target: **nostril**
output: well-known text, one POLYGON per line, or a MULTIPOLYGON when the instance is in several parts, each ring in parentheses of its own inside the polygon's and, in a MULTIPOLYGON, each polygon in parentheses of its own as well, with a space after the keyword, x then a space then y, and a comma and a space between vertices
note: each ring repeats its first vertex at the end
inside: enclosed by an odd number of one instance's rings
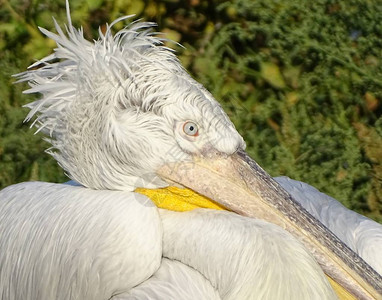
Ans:
POLYGON ((243 148, 242 145, 238 145, 238 146, 233 154, 240 153, 240 152, 244 152, 245 148, 245 144, 243 148))

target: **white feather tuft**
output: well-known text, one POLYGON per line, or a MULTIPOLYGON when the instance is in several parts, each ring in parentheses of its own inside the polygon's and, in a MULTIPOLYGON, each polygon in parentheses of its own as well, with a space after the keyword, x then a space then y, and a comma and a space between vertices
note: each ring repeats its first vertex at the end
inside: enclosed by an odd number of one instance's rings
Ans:
POLYGON ((136 21, 113 35, 112 28, 115 23, 131 18, 131 16, 122 17, 107 25, 105 34, 99 28, 100 38, 92 43, 84 38, 82 29, 74 29, 70 17, 69 6, 67 2, 68 24, 65 31, 54 21, 57 34, 40 27, 42 33, 56 42, 57 47, 52 54, 34 63, 26 72, 16 75, 20 82, 27 81, 31 88, 24 93, 38 93, 42 95, 40 99, 27 105, 31 110, 24 121, 29 121, 36 116, 32 125, 49 136, 52 147, 47 152, 53 156, 72 179, 88 187, 99 189, 133 190, 136 186, 155 187, 162 187, 167 184, 155 175, 155 171, 163 161, 176 160, 187 157, 195 148, 214 145, 220 151, 233 152, 243 141, 219 105, 207 91, 190 77, 180 64, 173 51, 163 45, 164 39, 159 37, 152 31, 153 23, 136 21), (174 135, 175 123, 190 119, 195 121, 208 132, 199 144, 191 144, 174 135))

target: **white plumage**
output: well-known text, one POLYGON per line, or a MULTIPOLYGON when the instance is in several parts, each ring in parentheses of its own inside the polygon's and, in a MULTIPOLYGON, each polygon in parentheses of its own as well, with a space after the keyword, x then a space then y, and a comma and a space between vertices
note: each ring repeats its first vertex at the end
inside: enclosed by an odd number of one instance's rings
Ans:
MULTIPOLYGON (((68 15, 68 38, 56 23, 57 35, 42 29, 43 33, 57 42, 56 52, 33 65, 41 67, 18 75, 21 81, 28 81, 31 87, 26 93, 41 93, 41 99, 28 105, 31 110, 28 120, 37 115, 35 125, 50 137, 52 147, 49 151, 71 178, 86 187, 35 182, 15 185, 0 191, 0 296, 4 299, 169 299, 334 299, 335 295, 319 266, 299 241, 278 226, 259 220, 243 217, 230 212, 205 210, 180 213, 157 209, 148 198, 133 192, 136 187, 159 188, 174 184, 157 174, 157 170, 163 165, 175 162, 192 162, 201 157, 229 157, 245 147, 244 141, 219 105, 207 91, 187 74, 171 51, 162 45, 161 41, 150 32, 151 23, 134 23, 113 36, 109 25, 105 34, 100 31, 100 39, 93 44, 85 40, 81 31, 73 28, 68 15), (191 121, 193 128, 186 131, 183 127, 191 121)), ((292 185, 281 179, 287 188, 292 185)), ((356 247, 363 248, 364 244, 358 243, 356 247)), ((319 218, 327 218, 319 212, 319 218)))
POLYGON ((222 299, 315 299, 334 299, 335 295, 326 281, 317 270, 311 256, 296 239, 278 226, 259 220, 244 217, 228 212, 209 210, 196 210, 182 214, 164 210, 160 212, 164 228, 163 243, 163 256, 180 261, 197 270, 208 279, 217 290, 222 299))
POLYGON ((136 287, 125 293, 120 294, 112 298, 114 300, 139 300, 162 299, 177 299, 192 300, 196 299, 205 300, 220 300, 221 298, 218 292, 206 278, 194 269, 180 262, 163 258, 160 267, 156 273, 146 281, 136 287))
POLYGON ((0 209, 1 213, 0 242, 2 250, 0 254, 0 291, 4 299, 108 299, 114 295, 119 299, 133 299, 139 295, 144 299, 184 299, 214 299, 280 299, 284 297, 292 299, 334 299, 335 295, 319 267, 299 242, 278 226, 259 220, 242 217, 229 212, 202 209, 181 213, 157 209, 149 199, 139 194, 122 191, 97 191, 78 186, 35 182, 13 185, 0 192, 0 209), (274 282, 280 282, 284 288, 273 288, 274 282), (162 256, 167 258, 159 270, 162 256))
POLYGON ((1 299, 8 300, 15 299, 108 299, 115 293, 128 290, 150 277, 160 265, 162 248, 162 225, 156 208, 145 196, 123 191, 99 191, 66 185, 36 182, 13 185, 0 192, 0 291, 1 299))

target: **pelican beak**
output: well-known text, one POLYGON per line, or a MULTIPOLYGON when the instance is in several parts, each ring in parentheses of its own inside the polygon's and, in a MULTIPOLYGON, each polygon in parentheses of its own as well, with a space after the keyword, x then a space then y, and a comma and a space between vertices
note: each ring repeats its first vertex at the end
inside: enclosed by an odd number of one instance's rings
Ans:
POLYGON ((206 157, 195 157, 193 162, 174 163, 168 164, 159 169, 158 175, 170 182, 180 184, 193 190, 219 203, 228 209, 242 215, 264 220, 277 225, 288 231, 303 243, 315 258, 326 274, 346 289, 358 299, 380 299, 382 292, 382 283, 381 276, 375 271, 310 214, 295 200, 252 159, 248 155, 244 150, 240 150, 229 157, 216 154, 206 157))

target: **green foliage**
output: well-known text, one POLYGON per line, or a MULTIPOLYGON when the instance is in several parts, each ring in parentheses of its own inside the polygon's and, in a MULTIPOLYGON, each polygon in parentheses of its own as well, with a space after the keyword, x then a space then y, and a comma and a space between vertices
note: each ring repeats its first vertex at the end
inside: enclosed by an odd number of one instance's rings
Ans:
MULTIPOLYGON (((248 152, 272 175, 286 175, 309 183, 339 200, 349 207, 382 222, 382 62, 382 5, 377 1, 351 0, 345 1, 323 0, 312 1, 248 0, 219 1, 193 0, 186 1, 174 0, 161 1, 147 0, 89 0, 71 2, 73 24, 84 27, 85 35, 90 39, 95 38, 97 27, 126 14, 133 14, 158 23, 160 31, 166 32, 170 38, 185 45, 186 49, 175 46, 182 62, 194 77, 206 86, 221 103, 247 142, 248 152)), ((22 86, 12 84, 11 75, 24 70, 37 58, 41 58, 51 52, 54 45, 38 33, 37 26, 53 29, 52 15, 61 24, 65 23, 65 1, 41 0, 0 0, 0 40, 0 188, 18 181, 34 179, 56 181, 66 180, 63 173, 43 151, 48 146, 41 142, 41 137, 32 135, 22 123, 26 111, 20 106, 32 100, 21 95, 22 86)))
POLYGON ((205 42, 191 50, 188 67, 225 105, 238 129, 244 135, 251 155, 273 175, 283 174, 311 184, 340 200, 347 206, 378 219, 382 210, 381 135, 382 64, 378 58, 382 57, 381 43, 382 25, 382 6, 370 1, 331 1, 323 0, 311 2, 297 0, 293 1, 238 1, 224 2, 219 7, 221 20, 230 19, 205 42), (240 103, 239 111, 232 99, 240 103))

